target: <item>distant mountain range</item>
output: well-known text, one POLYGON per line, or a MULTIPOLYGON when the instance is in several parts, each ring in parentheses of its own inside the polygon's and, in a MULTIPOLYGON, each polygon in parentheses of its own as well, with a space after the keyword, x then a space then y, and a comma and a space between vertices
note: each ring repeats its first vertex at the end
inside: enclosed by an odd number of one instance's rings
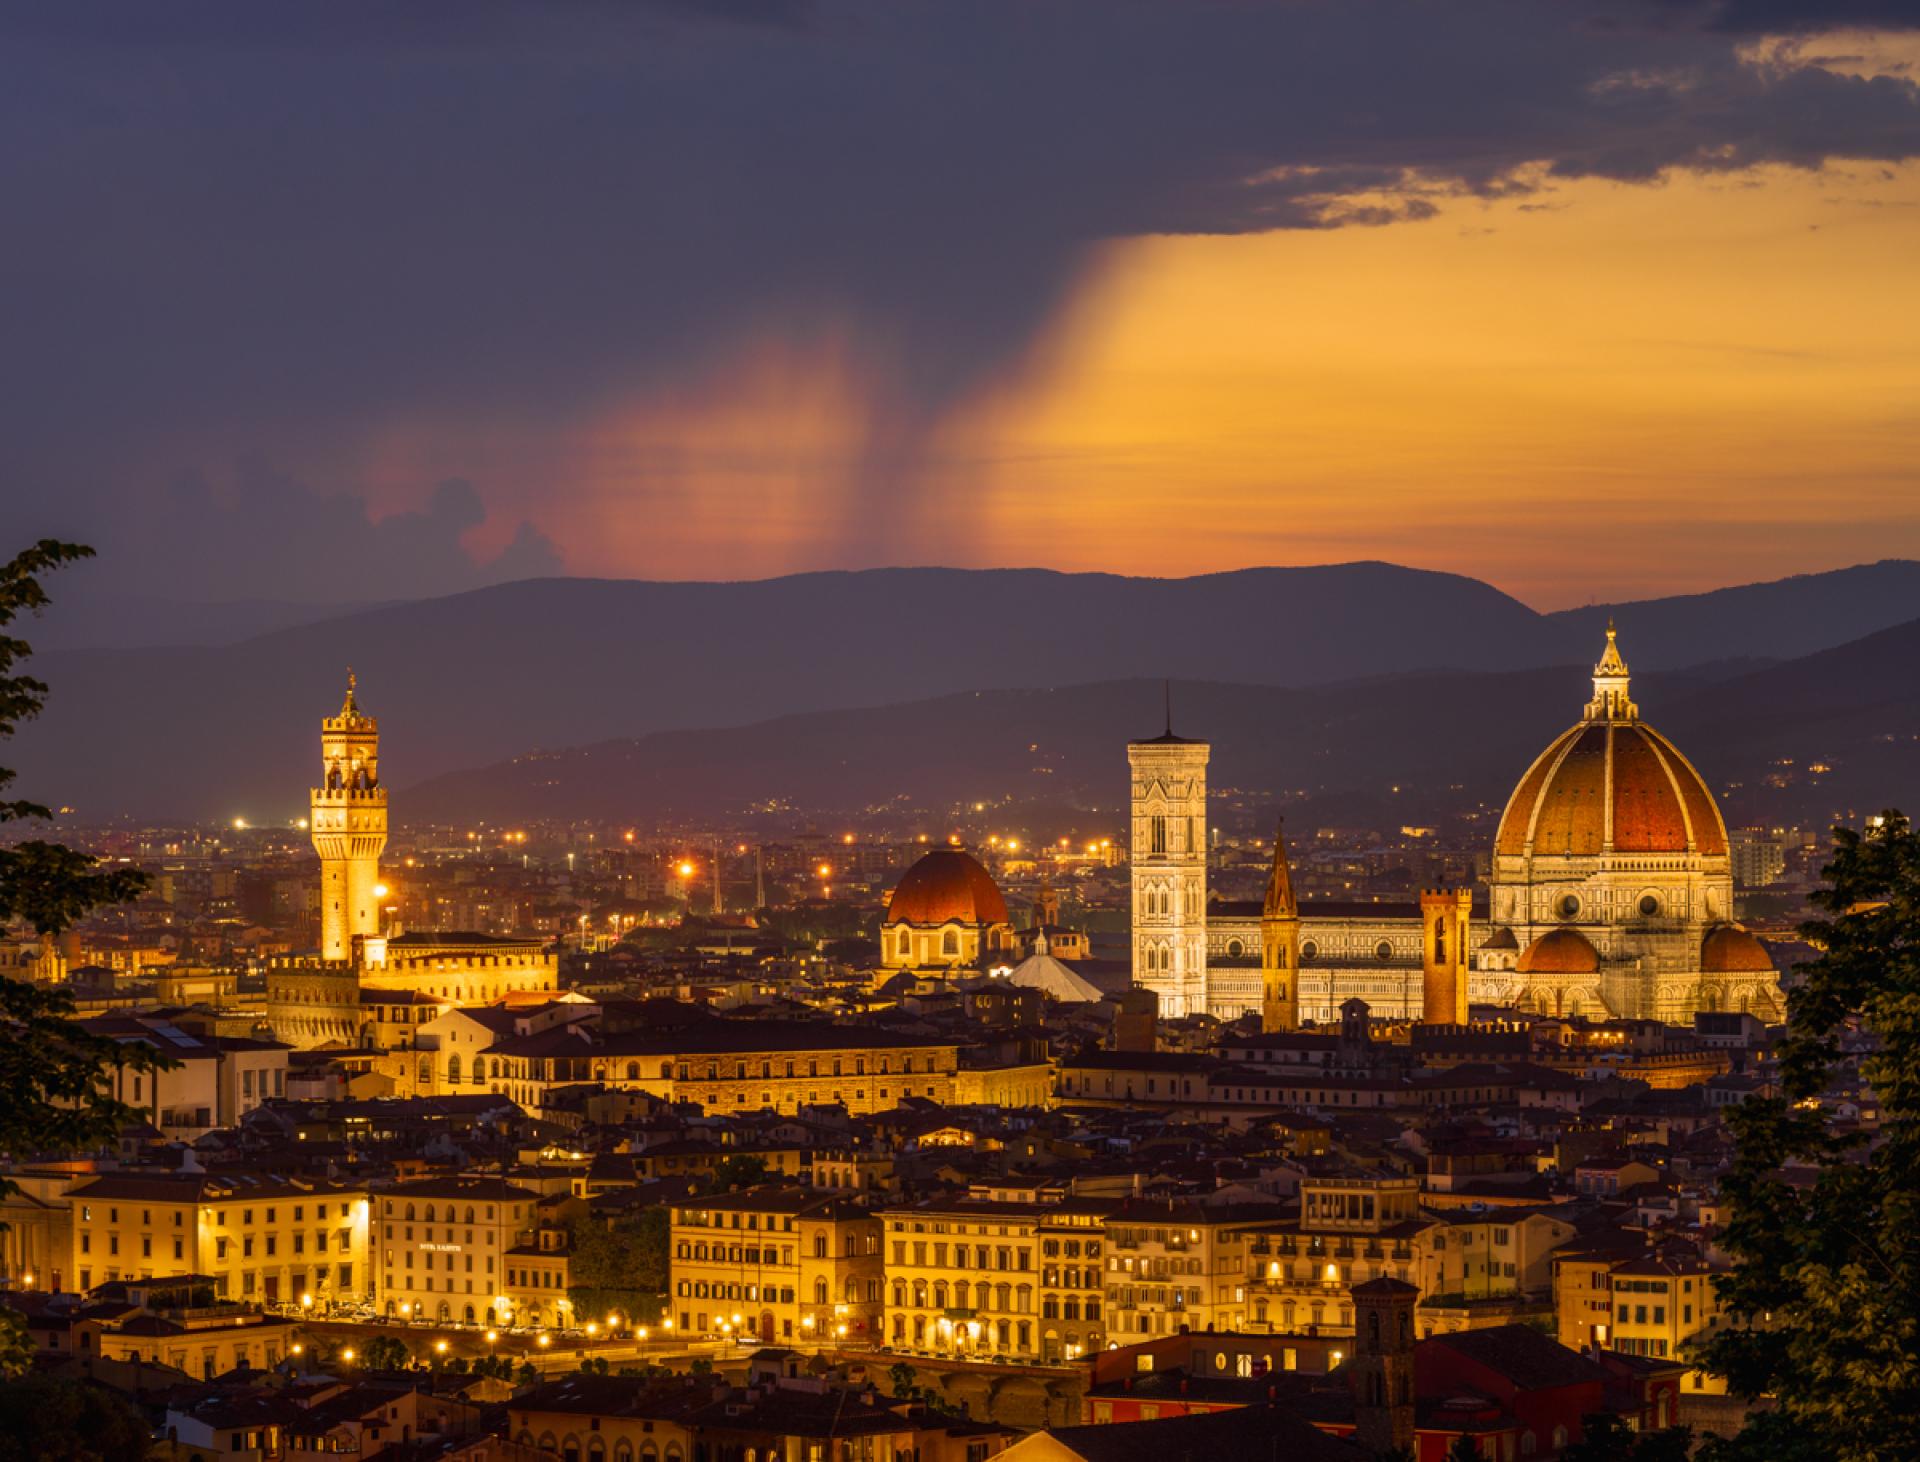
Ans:
MULTIPOLYGON (((1225 742, 1234 724, 1270 728, 1244 773, 1286 785, 1311 745, 1329 776, 1404 735, 1412 746, 1452 747, 1433 766, 1479 756, 1505 767, 1509 740, 1525 749, 1575 713, 1608 609, 1542 615, 1472 578, 1364 563, 1312 568, 1267 568, 1169 581, 1024 570, 909 569, 817 574, 738 584, 541 579, 330 617, 229 644, 165 649, 55 650, 35 657, 33 671, 54 688, 48 711, 5 750, 24 794, 73 805, 80 816, 278 819, 298 815, 315 772, 317 720, 337 707, 349 663, 360 673, 363 703, 382 720, 384 769, 391 784, 431 783, 463 768, 495 767, 472 782, 425 785, 405 817, 439 807, 478 817, 486 809, 440 799, 485 794, 489 807, 518 799, 506 786, 536 748, 576 748, 670 732, 699 732, 672 744, 682 779, 697 779, 701 749, 734 742, 712 731, 857 707, 897 707, 896 721, 867 710, 825 721, 813 759, 772 744, 715 769, 738 802, 761 764, 771 787, 785 758, 793 791, 834 785, 821 766, 833 744, 876 774, 896 751, 844 736, 867 721, 909 735, 917 717, 963 721, 956 693, 1036 688, 977 702, 1067 729, 1048 706, 1100 705, 1102 745, 1158 730, 1158 695, 1128 681, 1217 682, 1181 693, 1181 717, 1225 742)), ((1690 670, 1672 682, 1677 710, 1682 688, 1847 643, 1920 615, 1920 563, 1895 562, 1612 609, 1635 672, 1690 670)), ((1011 775, 1018 761, 988 762, 990 739, 957 742, 940 777, 1011 775)), ((569 806, 588 812, 617 793, 611 781, 569 806)), ((1835 674, 1850 687, 1869 667, 1851 661, 1835 674)), ((1015 747, 1046 741, 1008 722, 1015 747)), ((1871 672, 1874 680, 1900 675, 1896 661, 1871 672)), ((929 762, 899 762, 895 781, 929 762)))
MULTIPOLYGON (((907 804, 935 808, 976 801, 1069 804, 1102 810, 1113 825, 1126 787, 1125 740, 1160 730, 1161 683, 1134 679, 1062 688, 969 693, 879 709, 795 715, 737 728, 655 733, 443 776, 404 792, 408 814, 425 818, 704 817, 778 800, 821 809, 907 804)), ((1477 801, 1499 804, 1549 738, 1577 719, 1590 691, 1583 669, 1566 667, 1518 672, 1413 674, 1303 689, 1181 680, 1172 687, 1176 731, 1212 742, 1211 785, 1250 807, 1305 794, 1324 815, 1423 821, 1477 801)), ((1920 665, 1920 619, 1849 645, 1724 680, 1692 671, 1636 675, 1633 688, 1645 716, 1674 738, 1723 797, 1730 820, 1790 816, 1819 824, 1836 813, 1897 803, 1920 811, 1920 680, 1894 667, 1920 665)))

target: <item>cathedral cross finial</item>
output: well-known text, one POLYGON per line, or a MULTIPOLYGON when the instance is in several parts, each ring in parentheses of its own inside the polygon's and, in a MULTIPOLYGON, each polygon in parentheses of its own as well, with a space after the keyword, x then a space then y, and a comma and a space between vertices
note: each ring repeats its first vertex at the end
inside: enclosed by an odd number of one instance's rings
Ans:
POLYGON ((1604 652, 1593 670, 1593 695, 1586 712, 1587 719, 1636 719, 1637 708, 1630 698, 1630 680, 1628 667, 1618 648, 1616 629, 1610 615, 1604 652))
POLYGON ((356 694, 357 684, 357 678, 352 668, 348 666, 347 681, 347 689, 342 711, 343 715, 352 715, 357 714, 356 694))

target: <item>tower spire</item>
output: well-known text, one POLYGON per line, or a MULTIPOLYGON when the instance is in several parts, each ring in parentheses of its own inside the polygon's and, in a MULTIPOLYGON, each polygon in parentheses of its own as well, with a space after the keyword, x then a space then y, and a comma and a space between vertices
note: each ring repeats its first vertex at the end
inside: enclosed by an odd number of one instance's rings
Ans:
POLYGON ((1284 843, 1284 815, 1277 817, 1272 862, 1263 905, 1263 917, 1295 917, 1298 912, 1297 900, 1291 885, 1289 864, 1284 843))
POLYGON ((342 709, 342 716, 353 716, 358 714, 358 709, 356 701, 357 677, 350 665, 347 671, 347 688, 342 709))
POLYGON ((1165 707, 1165 736, 1172 737, 1171 710, 1171 683, 1170 677, 1163 680, 1163 692, 1165 707))
POLYGON ((1276 819, 1272 865, 1263 903, 1261 926, 1262 995, 1261 1030, 1268 1034, 1297 1028, 1299 1021, 1299 995, 1297 977, 1300 960, 1300 919, 1284 842, 1284 817, 1276 819))

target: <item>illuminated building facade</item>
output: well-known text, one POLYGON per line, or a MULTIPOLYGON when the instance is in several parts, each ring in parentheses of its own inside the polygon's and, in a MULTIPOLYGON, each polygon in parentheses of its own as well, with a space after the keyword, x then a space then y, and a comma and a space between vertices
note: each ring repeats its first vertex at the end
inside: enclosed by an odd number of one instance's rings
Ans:
MULTIPOLYGON (((1133 982, 1157 995, 1160 1015, 1170 1018, 1208 1013, 1207 930, 1206 773, 1211 747, 1205 742, 1175 736, 1170 728, 1158 738, 1129 742, 1132 815, 1131 866, 1133 982)), ((1256 1009, 1259 1002, 1257 975, 1251 985, 1256 1009)))
MULTIPOLYGON (((1379 1016, 1456 1023, 1470 1002, 1511 1005, 1545 1014, 1690 1022, 1696 1011, 1746 1011, 1775 1020, 1783 1007, 1774 967, 1765 945, 1732 920, 1733 882, 1729 840, 1714 795, 1676 746, 1640 719, 1626 663, 1611 628, 1582 717, 1536 758, 1513 791, 1498 828, 1485 908, 1452 891, 1407 904, 1307 903, 1300 910, 1294 991, 1298 1018, 1329 1022, 1347 999, 1360 998, 1379 1016)), ((1135 812, 1133 928, 1136 984, 1160 993, 1162 1015, 1207 1013, 1224 1021, 1259 1012, 1265 1024, 1277 1014, 1262 992, 1270 921, 1262 901, 1205 905, 1204 743, 1164 738, 1129 744, 1135 812), (1195 851, 1168 887, 1169 839, 1195 851), (1178 900, 1179 891, 1198 886, 1203 901, 1196 910, 1178 900), (1178 786, 1197 787, 1197 796, 1174 798, 1178 786), (1184 954, 1191 939, 1199 941, 1199 957, 1184 954)))
POLYGON ((74 1249, 70 1274, 81 1291, 112 1280, 187 1275, 208 1276, 219 1298, 260 1303, 302 1303, 307 1296, 322 1313, 333 1304, 362 1302, 372 1296, 367 1188, 250 1177, 182 1173, 162 1174, 110 1174, 76 1185, 70 1192, 74 1249))
POLYGON ((378 724, 357 705, 357 685, 352 675, 340 714, 322 720, 322 784, 311 791, 311 831, 321 870, 322 937, 319 957, 273 960, 267 971, 268 1019, 278 1039, 301 1050, 325 1046, 385 1048, 395 1045, 382 1020, 393 1012, 367 997, 370 991, 404 993, 448 1007, 472 1006, 553 992, 558 986, 558 958, 540 939, 516 939, 468 932, 392 933, 385 922, 390 890, 380 880, 379 860, 388 832, 388 796, 380 780, 378 724))
POLYGON ((705 1199, 673 1211, 671 1221, 671 1311, 683 1336, 729 1335, 768 1344, 802 1340, 868 1342, 879 1333, 883 1306, 882 1228, 877 1216, 843 1198, 801 1188, 763 1188, 705 1199))
POLYGON ((1008 910, 1001 892, 988 871, 967 852, 949 847, 928 853, 910 867, 892 893, 881 927, 882 967, 884 971, 974 969, 997 959, 1012 964, 1017 952, 1008 910))

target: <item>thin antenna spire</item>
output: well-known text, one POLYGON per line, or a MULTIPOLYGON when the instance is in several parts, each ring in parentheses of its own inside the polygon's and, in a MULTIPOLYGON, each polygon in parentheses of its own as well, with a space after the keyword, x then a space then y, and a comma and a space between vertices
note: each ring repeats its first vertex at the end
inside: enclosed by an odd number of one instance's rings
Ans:
POLYGON ((1165 703, 1165 735, 1172 737, 1170 677, 1163 681, 1163 691, 1165 703))

